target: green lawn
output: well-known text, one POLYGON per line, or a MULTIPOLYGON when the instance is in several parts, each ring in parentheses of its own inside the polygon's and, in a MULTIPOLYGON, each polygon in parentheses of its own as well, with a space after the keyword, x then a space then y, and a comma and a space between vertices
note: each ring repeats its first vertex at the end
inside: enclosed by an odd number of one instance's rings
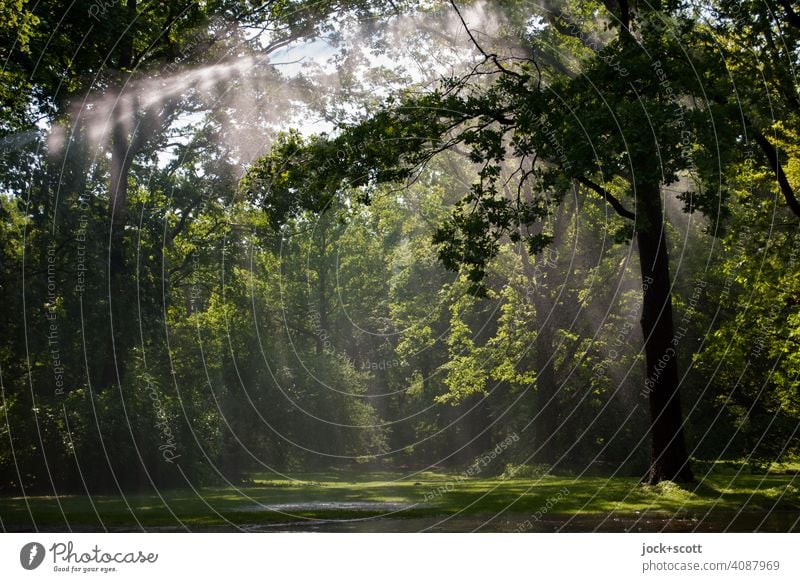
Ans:
POLYGON ((401 473, 343 473, 305 474, 295 480, 258 474, 244 487, 206 487, 196 490, 167 490, 157 494, 118 496, 51 496, 0 498, 0 517, 4 530, 65 530, 67 521, 75 530, 102 530, 101 521, 107 529, 174 528, 235 530, 240 525, 301 522, 305 520, 346 519, 381 516, 407 520, 445 517, 457 514, 461 517, 502 515, 520 521, 538 513, 566 521, 572 516, 589 517, 651 515, 682 518, 712 514, 729 515, 742 511, 755 515, 777 512, 800 516, 800 477, 791 470, 761 474, 715 472, 698 484, 682 486, 667 482, 654 487, 640 485, 635 478, 548 476, 541 478, 514 478, 468 479, 457 473, 421 473, 405 479, 401 473))

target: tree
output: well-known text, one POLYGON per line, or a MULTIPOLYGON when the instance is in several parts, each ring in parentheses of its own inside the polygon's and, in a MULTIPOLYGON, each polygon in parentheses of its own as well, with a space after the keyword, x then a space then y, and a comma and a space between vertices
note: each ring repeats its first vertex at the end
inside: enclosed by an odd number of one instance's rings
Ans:
POLYGON ((643 298, 641 324, 644 341, 646 389, 649 397, 652 450, 647 482, 693 479, 684 438, 679 391, 678 361, 671 348, 674 340, 670 270, 661 187, 690 176, 681 196, 688 210, 701 210, 714 219, 724 212, 728 198, 721 172, 740 156, 740 127, 721 58, 712 48, 710 32, 677 2, 605 2, 563 6, 557 11, 542 13, 537 26, 524 29, 523 38, 529 54, 507 58, 480 45, 453 4, 474 44, 478 63, 462 76, 445 79, 437 90, 391 97, 382 109, 362 122, 342 128, 338 134, 309 140, 288 139, 253 166, 242 184, 277 218, 303 208, 322 210, 325 198, 345 185, 360 188, 367 204, 374 183, 406 180, 438 153, 457 146, 466 147, 478 169, 476 183, 435 235, 441 258, 449 268, 466 267, 469 279, 479 288, 489 260, 497 254, 501 240, 527 240, 532 254, 541 251, 551 238, 536 227, 576 182, 606 201, 614 212, 628 221, 628 235, 635 239, 639 256, 643 298), (571 64, 546 67, 544 37, 556 34, 565 42, 582 41, 571 64), (615 34, 598 47, 586 50, 587 23, 603 18, 615 34), (501 166, 510 159, 518 160, 519 192, 505 197, 500 186, 501 166), (539 194, 529 201, 518 194, 526 182, 539 194), (345 158, 333 167, 328 161, 338 155, 345 158))

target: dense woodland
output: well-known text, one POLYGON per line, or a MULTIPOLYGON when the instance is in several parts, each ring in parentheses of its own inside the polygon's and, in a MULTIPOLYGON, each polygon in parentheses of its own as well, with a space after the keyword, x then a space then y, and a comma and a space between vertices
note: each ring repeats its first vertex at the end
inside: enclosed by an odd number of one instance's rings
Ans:
POLYGON ((651 482, 703 478, 703 461, 744 460, 755 469, 800 454, 800 202, 800 104, 797 77, 800 6, 793 1, 506 1, 471 3, 216 0, 196 2, 1 1, 0 234, 0 493, 94 492, 240 482, 256 471, 287 473, 335 468, 380 469, 463 468, 510 436, 519 436, 485 472, 499 475, 510 465, 571 474, 635 475, 651 482))

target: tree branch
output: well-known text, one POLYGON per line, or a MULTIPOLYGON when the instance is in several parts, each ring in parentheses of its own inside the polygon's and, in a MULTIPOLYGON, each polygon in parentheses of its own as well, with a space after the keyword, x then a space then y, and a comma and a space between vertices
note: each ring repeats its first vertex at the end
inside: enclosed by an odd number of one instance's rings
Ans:
POLYGON ((624 30, 629 32, 631 13, 629 3, 627 0, 603 0, 603 4, 610 14, 618 18, 620 24, 623 29, 624 30))
POLYGON ((170 236, 170 241, 174 240, 182 231, 184 228, 189 214, 195 210, 204 197, 205 193, 201 193, 190 202, 187 208, 181 210, 181 216, 178 223, 169 234, 170 236))
POLYGON ((606 189, 587 178, 583 177, 577 177, 578 182, 589 188, 597 193, 609 203, 619 216, 633 220, 635 218, 635 214, 624 207, 621 202, 608 192, 606 189))
POLYGON ((464 28, 472 42, 479 52, 484 56, 486 60, 492 60, 499 70, 505 73, 520 78, 524 76, 517 72, 509 70, 500 62, 496 53, 487 53, 476 40, 468 26, 454 0, 450 0, 451 5, 455 11, 464 28))
POLYGON ((780 163, 778 150, 757 128, 753 127, 754 140, 760 147, 767 158, 772 169, 775 173, 777 181, 789 207, 796 216, 800 217, 800 204, 788 180, 780 163))
POLYGON ((788 0, 778 0, 778 2, 784 9, 786 13, 787 20, 793 27, 800 28, 800 15, 796 12, 795 12, 791 2, 788 0))

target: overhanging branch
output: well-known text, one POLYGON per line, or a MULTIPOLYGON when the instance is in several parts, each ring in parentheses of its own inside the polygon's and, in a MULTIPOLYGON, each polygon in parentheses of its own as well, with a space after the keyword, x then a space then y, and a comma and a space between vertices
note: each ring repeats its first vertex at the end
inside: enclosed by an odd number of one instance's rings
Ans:
POLYGON ((632 220, 635 219, 635 214, 624 207, 621 202, 606 190, 606 189, 587 178, 583 177, 577 178, 578 182, 589 188, 600 195, 602 197, 611 205, 618 215, 632 220))

